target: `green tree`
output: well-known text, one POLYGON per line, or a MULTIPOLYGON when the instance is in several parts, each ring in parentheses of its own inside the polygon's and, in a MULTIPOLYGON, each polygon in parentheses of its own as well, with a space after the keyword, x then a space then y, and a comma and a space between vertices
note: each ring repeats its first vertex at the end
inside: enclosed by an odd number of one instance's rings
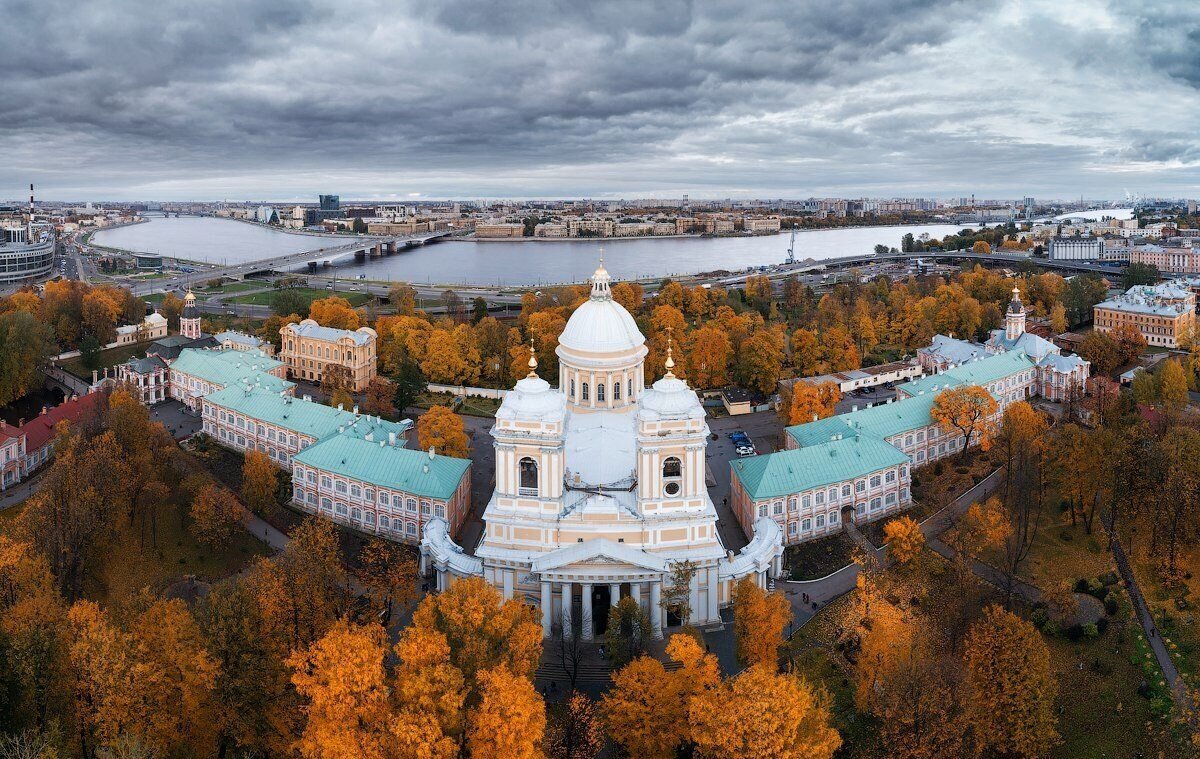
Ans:
POLYGON ((426 389, 426 381, 418 363, 411 359, 405 359, 400 365, 398 372, 393 377, 395 388, 393 399, 397 412, 403 415, 405 409, 415 403, 419 397, 426 389))
POLYGON ((274 293, 271 298, 271 306, 274 313, 280 316, 296 314, 306 318, 310 309, 310 299, 301 292, 295 289, 283 289, 274 293))
POLYGON ((478 324, 489 315, 487 302, 483 297, 478 297, 473 300, 472 315, 472 324, 478 324))
POLYGON ((1160 278, 1160 273, 1157 266, 1149 264, 1135 263, 1129 265, 1126 269, 1122 279, 1122 286, 1126 289, 1139 285, 1151 285, 1157 283, 1160 278))
POLYGON ((352 224, 352 231, 357 234, 365 234, 368 230, 367 224, 365 222, 361 217, 356 217, 352 224))
POLYGON ((79 344, 79 348, 84 366, 89 369, 99 369, 101 362, 100 355, 102 347, 98 340, 93 336, 89 334, 83 337, 79 344))

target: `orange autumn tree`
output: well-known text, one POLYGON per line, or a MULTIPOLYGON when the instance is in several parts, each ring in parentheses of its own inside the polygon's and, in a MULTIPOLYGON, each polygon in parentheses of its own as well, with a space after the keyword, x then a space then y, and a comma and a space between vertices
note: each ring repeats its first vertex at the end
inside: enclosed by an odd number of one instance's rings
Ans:
POLYGON ((248 508, 260 514, 276 501, 277 481, 277 469, 264 452, 251 450, 247 452, 244 460, 241 490, 243 500, 248 508))
POLYGON ((734 585, 733 601, 734 619, 737 653, 739 661, 746 666, 761 664, 772 666, 777 665, 779 648, 782 644, 784 631, 792 617, 790 605, 782 594, 769 592, 760 587, 754 575, 746 575, 734 585))
POLYGON ((962 438, 960 458, 966 459, 973 439, 986 451, 990 445, 992 434, 992 418, 998 409, 998 403, 986 389, 977 385, 970 385, 942 391, 936 398, 931 410, 931 417, 945 433, 957 432, 962 438))
POLYGON ((447 406, 435 405, 419 417, 417 427, 419 447, 423 450, 433 449, 438 454, 459 458, 469 458, 469 440, 466 434, 463 420, 447 406))
POLYGON ((688 335, 684 361, 686 368, 686 375, 692 387, 699 388, 713 388, 725 386, 729 383, 729 368, 733 353, 729 336, 714 326, 703 326, 688 335))
POLYGON ((912 562, 920 556, 925 544, 925 538, 918 523, 910 517, 902 516, 888 522, 884 527, 885 539, 891 559, 901 565, 906 565, 912 562))
POLYGON ((737 677, 728 678, 717 687, 692 699, 688 712, 692 740, 701 756, 773 759, 830 759, 842 744, 841 736, 830 724, 830 712, 826 697, 798 675, 791 673, 777 673, 773 664, 751 666, 737 677))
POLYGON ((966 688, 965 716, 980 750, 997 754, 1027 757, 1043 756, 1059 741, 1053 705, 1058 688, 1051 666, 1049 649, 1038 631, 1028 622, 996 605, 991 605, 970 629, 965 640, 963 655, 966 688))
POLYGON ((825 382, 816 385, 802 381, 796 381, 787 392, 787 425, 803 424, 834 415, 837 404, 843 396, 835 383, 825 382))
POLYGON ((189 511, 191 519, 190 530, 199 542, 207 546, 218 546, 228 539, 241 517, 241 508, 233 494, 224 488, 210 483, 201 488, 194 498, 189 511))
POLYGON ((332 296, 327 298, 312 301, 310 308, 309 317, 322 326, 339 329, 356 330, 361 326, 360 316, 347 299, 337 296, 332 296))
POLYGON ((636 659, 614 674, 612 687, 601 697, 600 712, 610 738, 629 755, 651 759, 671 759, 688 733, 688 719, 687 704, 680 696, 680 680, 672 673, 668 673, 658 660, 644 656, 636 659))
POLYGON ((478 675, 480 702, 472 714, 466 742, 472 759, 541 759, 544 755, 541 750, 546 725, 545 704, 529 678, 514 673, 503 665, 482 672, 478 675))

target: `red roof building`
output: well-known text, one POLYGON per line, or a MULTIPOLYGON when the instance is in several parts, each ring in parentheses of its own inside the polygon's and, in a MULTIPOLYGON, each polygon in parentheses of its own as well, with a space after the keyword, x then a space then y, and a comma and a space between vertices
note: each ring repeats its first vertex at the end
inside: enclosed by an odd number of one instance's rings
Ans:
POLYGON ((76 396, 53 408, 44 409, 40 415, 23 423, 19 429, 25 436, 25 447, 22 476, 26 476, 49 460, 53 443, 56 435, 55 426, 62 421, 76 423, 94 418, 100 407, 101 393, 95 392, 82 396, 76 396))

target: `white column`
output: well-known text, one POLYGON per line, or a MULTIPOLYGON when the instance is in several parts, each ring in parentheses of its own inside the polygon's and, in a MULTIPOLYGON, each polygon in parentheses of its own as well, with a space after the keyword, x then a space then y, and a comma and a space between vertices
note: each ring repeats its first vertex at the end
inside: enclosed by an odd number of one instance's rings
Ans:
POLYGON ((720 619, 719 611, 718 588, 718 568, 715 566, 709 568, 707 578, 707 616, 709 621, 716 622, 720 619))
POLYGON ((691 578, 689 585, 689 598, 691 611, 688 624, 696 624, 699 604, 699 579, 697 571, 691 578))
POLYGON ((448 587, 446 574, 446 570, 439 568, 437 571, 437 590, 440 592, 445 591, 448 587))
POLYGON ((594 639, 594 631, 592 609, 592 586, 589 582, 582 584, 582 610, 581 614, 582 638, 585 641, 590 641, 594 639))
POLYGON ((428 556, 424 551, 420 554, 419 565, 419 573, 422 578, 426 577, 428 572, 428 556))
POLYGON ((513 574, 512 570, 503 570, 503 596, 504 600, 510 600, 513 596, 514 585, 513 584, 513 574))
POLYGON ((652 635, 653 639, 661 639, 663 636, 663 610, 661 606, 661 588, 662 584, 661 580, 657 580, 651 583, 650 590, 650 615, 652 635))
POLYGON ((544 579, 541 583, 541 607, 543 636, 548 639, 552 633, 552 614, 553 596, 551 583, 544 579))
POLYGON ((563 638, 566 639, 573 637, 572 613, 572 599, 573 595, 572 584, 568 582, 561 583, 561 621, 563 638))
POLYGON ((641 583, 631 582, 631 589, 630 596, 635 603, 637 603, 639 608, 642 608, 641 599, 641 583))
POLYGON ((610 609, 615 609, 620 599, 620 583, 612 583, 610 586, 610 609))

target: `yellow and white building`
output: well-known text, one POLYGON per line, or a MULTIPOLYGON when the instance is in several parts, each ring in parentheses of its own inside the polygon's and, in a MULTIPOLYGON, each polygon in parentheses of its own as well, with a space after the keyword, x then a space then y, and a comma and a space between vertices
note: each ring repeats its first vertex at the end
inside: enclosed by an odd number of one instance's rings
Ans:
POLYGON ((482 576, 509 598, 521 598, 541 609, 544 635, 551 636, 558 630, 590 640, 602 629, 610 608, 623 596, 633 597, 647 614, 655 637, 669 624, 720 625, 719 609, 730 602, 733 581, 754 574, 762 585, 781 573, 782 534, 776 522, 766 517, 752 524, 752 541, 737 555, 726 551, 716 530, 717 514, 705 484, 705 452, 709 431, 698 395, 670 371, 650 387, 645 386, 645 340, 631 315, 610 296, 611 277, 601 266, 593 276, 591 297, 573 313, 558 341, 559 387, 555 389, 532 369, 505 397, 492 430, 496 455, 496 488, 484 512, 485 533, 473 556, 465 553, 436 521, 426 526, 422 542, 422 566, 437 572, 439 590, 458 576, 482 576), (673 572, 687 561, 695 568, 686 589, 691 615, 689 620, 669 619, 663 601, 673 587, 673 572))

